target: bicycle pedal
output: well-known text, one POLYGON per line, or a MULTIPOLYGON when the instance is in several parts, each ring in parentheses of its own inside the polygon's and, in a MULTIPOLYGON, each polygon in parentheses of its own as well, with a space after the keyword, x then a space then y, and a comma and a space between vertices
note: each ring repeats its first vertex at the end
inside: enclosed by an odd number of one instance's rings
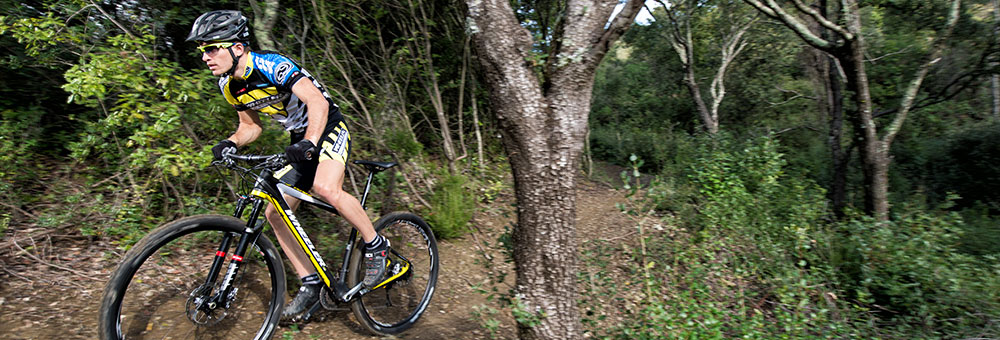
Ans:
POLYGON ((313 305, 301 313, 290 317, 283 316, 279 321, 279 326, 289 326, 295 324, 303 324, 309 322, 314 313, 322 306, 321 299, 316 301, 313 305))
POLYGON ((318 309, 323 306, 319 300, 314 304, 306 311, 301 315, 301 320, 299 321, 304 323, 309 321, 309 320, 318 309))

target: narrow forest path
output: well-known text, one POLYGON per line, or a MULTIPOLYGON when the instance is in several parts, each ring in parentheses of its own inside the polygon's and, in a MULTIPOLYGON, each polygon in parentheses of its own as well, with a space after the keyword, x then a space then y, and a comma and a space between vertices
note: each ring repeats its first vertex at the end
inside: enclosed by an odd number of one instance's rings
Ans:
MULTIPOLYGON (((95 339, 97 312, 104 284, 121 255, 110 242, 88 238, 67 230, 50 230, 12 226, 0 243, 0 283, 0 339, 95 339)), ((407 339, 490 339, 490 334, 474 319, 475 308, 486 303, 486 295, 476 291, 475 286, 491 281, 485 262, 494 263, 496 270, 513 271, 511 264, 503 262, 497 240, 515 220, 513 190, 504 190, 492 203, 481 205, 472 222, 473 232, 460 238, 440 241, 441 269, 437 291, 428 310, 418 324, 398 338, 407 339)), ((631 223, 615 205, 625 201, 622 193, 605 184, 580 178, 577 189, 577 229, 581 243, 590 239, 619 238, 632 230, 631 223)), ((295 330, 281 328, 273 339, 378 339, 363 333, 346 306, 343 311, 325 311, 319 318, 295 330)), ((512 320, 500 318, 501 325, 492 333, 500 338, 514 339, 516 334, 512 320)), ((513 284, 512 273, 506 283, 513 284)))

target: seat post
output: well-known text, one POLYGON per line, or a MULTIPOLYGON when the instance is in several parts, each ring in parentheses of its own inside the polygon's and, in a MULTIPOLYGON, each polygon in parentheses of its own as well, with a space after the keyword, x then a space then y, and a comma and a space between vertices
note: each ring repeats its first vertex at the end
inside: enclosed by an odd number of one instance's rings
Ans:
POLYGON ((369 168, 369 173, 367 177, 366 183, 362 198, 360 202, 360 203, 364 210, 368 210, 365 204, 368 196, 371 185, 375 172, 370 169, 369 168))

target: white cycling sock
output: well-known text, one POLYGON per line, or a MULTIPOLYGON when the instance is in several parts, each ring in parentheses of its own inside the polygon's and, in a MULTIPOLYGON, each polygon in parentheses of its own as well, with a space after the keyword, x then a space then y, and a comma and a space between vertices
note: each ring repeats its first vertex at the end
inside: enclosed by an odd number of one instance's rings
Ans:
POLYGON ((318 284, 322 282, 318 274, 317 273, 313 273, 313 274, 308 275, 301 278, 301 281, 303 285, 312 284, 318 284))
POLYGON ((371 241, 372 242, 365 243, 365 248, 368 249, 373 249, 382 245, 383 244, 381 243, 386 241, 383 236, 377 234, 376 238, 371 241))

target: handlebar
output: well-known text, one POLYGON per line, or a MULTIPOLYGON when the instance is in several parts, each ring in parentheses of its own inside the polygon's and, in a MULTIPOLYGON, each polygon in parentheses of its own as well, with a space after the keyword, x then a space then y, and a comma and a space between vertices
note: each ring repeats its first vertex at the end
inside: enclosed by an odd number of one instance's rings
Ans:
POLYGON ((245 171, 255 169, 266 169, 276 170, 286 166, 289 162, 284 153, 265 155, 243 154, 227 153, 229 154, 224 154, 222 160, 213 161, 212 165, 221 165, 230 168, 240 169, 245 171), (236 165, 236 162, 249 163, 253 163, 250 169, 246 169, 236 165))
POLYGON ((224 155, 224 158, 229 158, 237 161, 250 162, 265 162, 274 159, 280 158, 281 161, 287 162, 283 153, 277 153, 279 154, 264 155, 260 155, 246 154, 242 155, 236 154, 228 154, 224 155))

